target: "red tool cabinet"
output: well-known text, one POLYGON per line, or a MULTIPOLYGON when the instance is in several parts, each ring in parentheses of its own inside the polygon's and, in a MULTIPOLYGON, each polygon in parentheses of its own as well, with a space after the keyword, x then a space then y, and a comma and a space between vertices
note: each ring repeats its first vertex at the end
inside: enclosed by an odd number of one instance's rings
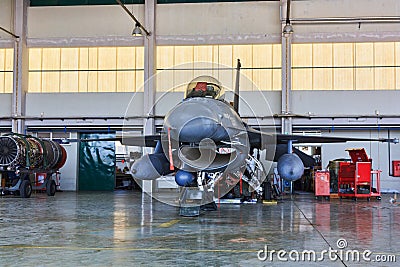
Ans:
POLYGON ((400 162, 399 160, 395 160, 393 161, 392 162, 393 176, 396 177, 400 177, 400 162))
POLYGON ((316 199, 321 196, 322 197, 326 197, 324 198, 329 199, 330 195, 330 172, 328 171, 316 171, 315 174, 315 184, 314 182, 315 188, 315 195, 316 199))
POLYGON ((355 149, 346 149, 350 155, 352 162, 340 162, 339 168, 338 179, 338 184, 339 190, 338 195, 340 198, 345 197, 350 197, 356 200, 359 198, 365 198, 369 201, 371 197, 375 197, 380 200, 380 171, 372 171, 372 161, 368 157, 364 148, 357 148, 355 149), (376 175, 375 181, 375 188, 374 185, 374 181, 373 176, 376 175))

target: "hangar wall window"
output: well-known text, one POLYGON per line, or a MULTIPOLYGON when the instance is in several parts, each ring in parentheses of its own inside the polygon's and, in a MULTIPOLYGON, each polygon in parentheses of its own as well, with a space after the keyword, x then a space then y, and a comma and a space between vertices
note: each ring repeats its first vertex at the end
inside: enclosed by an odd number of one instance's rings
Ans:
POLYGON ((143 47, 83 47, 79 48, 29 48, 29 85, 28 92, 39 92, 43 93, 66 92, 135 92, 140 90, 144 81, 144 62, 143 47))
POLYGON ((267 44, 263 45, 215 45, 193 46, 157 46, 157 91, 184 91, 189 80, 201 75, 210 75, 215 77, 224 85, 233 89, 235 82, 235 74, 234 70, 238 57, 241 61, 242 67, 241 72, 254 84, 241 81, 241 90, 247 91, 258 90, 281 90, 281 49, 280 44, 267 44))
POLYGON ((13 89, 13 57, 14 59, 13 53, 13 49, 11 48, 0 48, 0 93, 12 93, 13 89))
POLYGON ((293 90, 387 90, 400 89, 400 42, 371 42, 369 43, 335 43, 293 44, 292 49, 292 86, 293 90))

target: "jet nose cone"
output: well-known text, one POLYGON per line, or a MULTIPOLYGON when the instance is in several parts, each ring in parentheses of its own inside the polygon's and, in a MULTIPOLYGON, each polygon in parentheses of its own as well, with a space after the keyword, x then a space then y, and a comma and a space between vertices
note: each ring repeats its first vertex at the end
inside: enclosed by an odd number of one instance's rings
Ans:
POLYGON ((166 115, 164 126, 164 132, 171 131, 171 138, 177 140, 184 142, 199 142, 205 138, 210 138, 214 140, 213 136, 218 132, 221 127, 221 115, 219 114, 213 99, 194 98, 186 100, 177 106, 166 115))

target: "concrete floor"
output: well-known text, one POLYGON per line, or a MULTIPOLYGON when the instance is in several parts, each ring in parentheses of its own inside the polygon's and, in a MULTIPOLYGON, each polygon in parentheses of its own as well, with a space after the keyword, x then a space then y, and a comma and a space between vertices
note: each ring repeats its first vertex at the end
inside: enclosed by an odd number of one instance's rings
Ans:
MULTIPOLYGON (((374 261, 378 257, 394 255, 400 262, 400 206, 389 203, 389 195, 383 196, 382 202, 361 200, 357 202, 347 200, 315 201, 311 195, 297 195, 293 201, 289 199, 275 205, 261 204, 223 204, 218 211, 208 212, 199 217, 191 218, 178 216, 178 209, 161 203, 135 191, 122 191, 111 193, 77 193, 67 192, 57 193, 55 197, 48 197, 44 194, 35 194, 29 200, 15 197, 4 197, 0 199, 0 266, 296 266, 302 264, 306 266, 366 266, 367 262, 362 259, 362 254, 366 249, 371 251, 370 259, 374 261), (349 251, 357 250, 361 255, 361 260, 353 262, 351 254, 341 262, 331 253, 332 261, 326 252, 322 261, 318 261, 322 251, 330 247, 345 255, 349 251), (307 260, 295 262, 296 251, 300 253, 306 250, 316 252, 316 262, 307 260), (284 250, 288 253, 280 255, 288 261, 281 261, 271 250, 284 250), (337 241, 343 237, 347 243, 347 247, 338 250, 337 241), (265 246, 270 253, 265 261, 259 259, 265 257, 265 246)), ((369 262, 370 266, 399 266, 398 263, 369 262)))

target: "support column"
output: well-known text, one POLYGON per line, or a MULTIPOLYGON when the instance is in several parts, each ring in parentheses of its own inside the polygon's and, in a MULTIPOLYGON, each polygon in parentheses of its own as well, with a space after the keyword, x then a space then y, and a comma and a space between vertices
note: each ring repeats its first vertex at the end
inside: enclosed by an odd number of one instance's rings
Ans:
MULTIPOLYGON (((154 107, 155 103, 156 85, 156 80, 154 76, 156 73, 156 55, 155 22, 156 4, 156 0, 145 0, 145 27, 150 33, 150 35, 144 37, 144 114, 148 117, 144 121, 144 126, 143 130, 145 135, 151 135, 155 134, 155 121, 154 117, 155 113, 154 107)), ((152 192, 153 185, 153 181, 143 181, 143 186, 142 184, 143 191, 150 193, 152 192)))
POLYGON ((281 46, 282 56, 282 94, 281 98, 282 102, 282 108, 281 112, 283 116, 281 124, 281 134, 292 134, 292 118, 289 116, 286 117, 286 115, 290 115, 292 112, 292 92, 291 83, 292 79, 291 62, 292 58, 291 54, 292 34, 293 36, 291 25, 283 25, 282 36, 282 42, 281 46))
POLYGON ((25 132, 25 120, 20 117, 25 116, 26 96, 28 85, 28 79, 29 75, 28 68, 28 52, 26 44, 27 22, 27 10, 29 1, 25 0, 13 0, 14 16, 14 30, 15 35, 19 36, 14 43, 14 55, 13 78, 12 112, 10 113, 16 118, 12 120, 12 132, 23 133, 25 132))

